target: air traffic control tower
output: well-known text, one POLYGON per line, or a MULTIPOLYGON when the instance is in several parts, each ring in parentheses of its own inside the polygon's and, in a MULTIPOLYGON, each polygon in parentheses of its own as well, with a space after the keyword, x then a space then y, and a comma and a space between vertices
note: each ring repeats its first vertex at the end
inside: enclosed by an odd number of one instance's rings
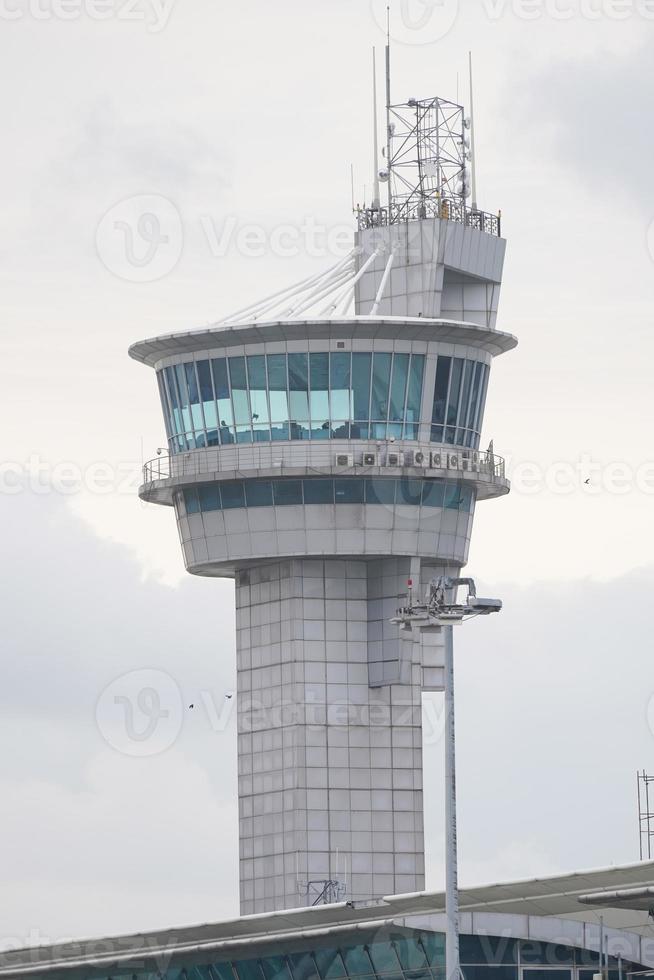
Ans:
MULTIPOLYGON (((131 347, 130 356, 155 369, 170 452, 146 465, 141 498, 174 509, 187 569, 191 574, 235 579, 236 608, 241 913, 246 914, 286 909, 339 899, 358 900, 424 890, 421 694, 442 689, 442 647, 439 633, 401 631, 389 622, 408 589, 422 592, 437 575, 458 575, 466 562, 476 503, 508 493, 502 458, 479 448, 492 359, 516 346, 515 337, 498 331, 496 321, 505 247, 498 216, 478 209, 470 169, 470 125, 461 106, 436 98, 387 106, 387 149, 372 204, 359 208, 353 253, 332 268, 203 329, 146 340, 131 347)), ((225 653, 217 624, 216 656, 225 653)))

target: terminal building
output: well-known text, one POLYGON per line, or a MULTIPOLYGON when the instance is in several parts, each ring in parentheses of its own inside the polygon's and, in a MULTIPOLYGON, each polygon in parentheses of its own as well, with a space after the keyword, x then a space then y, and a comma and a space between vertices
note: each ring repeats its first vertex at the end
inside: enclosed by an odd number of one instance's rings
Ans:
MULTIPOLYGON (((138 342, 129 354, 155 371, 169 451, 146 466, 141 498, 169 508, 176 520, 187 570, 194 575, 235 579, 241 918, 235 921, 0 953, 0 980, 442 980, 445 972, 445 898, 425 891, 421 707, 422 693, 443 690, 444 647, 440 630, 402 630, 392 620, 408 594, 423 595, 435 578, 459 576, 466 563, 476 507, 509 492, 502 459, 482 438, 485 403, 492 386, 492 361, 517 345, 514 337, 498 329, 497 316, 505 248, 500 216, 479 210, 469 167, 470 128, 462 107, 438 98, 388 107, 386 164, 369 204, 358 209, 354 250, 330 269, 248 307, 211 327, 138 342)), ((469 889, 461 893, 461 966, 464 980, 620 980, 654 973, 654 863, 469 889)))

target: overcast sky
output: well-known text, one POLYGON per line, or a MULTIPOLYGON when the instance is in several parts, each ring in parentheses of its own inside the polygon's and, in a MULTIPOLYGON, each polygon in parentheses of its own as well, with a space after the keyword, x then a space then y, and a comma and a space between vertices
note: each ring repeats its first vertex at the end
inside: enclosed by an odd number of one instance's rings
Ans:
MULTIPOLYGON (((350 222, 350 163, 354 163, 358 199, 371 178, 370 47, 382 44, 383 4, 368 1, 217 3, 213 0, 78 0, 0 0, 2 242, 0 248, 2 451, 1 483, 3 650, 0 684, 0 938, 61 937, 220 918, 237 912, 234 722, 222 710, 234 682, 232 584, 185 577, 171 511, 137 501, 138 469, 165 440, 154 376, 125 355, 131 341, 199 326, 335 260, 350 222), (199 710, 174 721, 170 748, 135 759, 117 746, 102 691, 127 671, 161 671, 182 707, 193 699, 199 710), (121 263, 106 240, 107 221, 128 217, 134 200, 158 199, 171 238, 156 280, 121 263), (254 256, 248 226, 256 226, 262 243, 254 256), (278 254, 281 226, 290 253, 278 254)), ((461 865, 468 884, 636 859, 635 769, 649 766, 654 750, 648 715, 653 684, 648 610, 652 588, 654 196, 651 180, 654 8, 647 0, 444 1, 430 12, 417 0, 398 1, 393 11, 393 93, 395 100, 436 95, 464 97, 467 50, 474 49, 480 206, 501 212, 509 244, 499 326, 518 335, 521 345, 494 365, 484 437, 507 457, 515 483, 510 497, 478 507, 469 570, 507 602, 501 618, 468 628, 459 643, 461 865)), ((427 747, 430 887, 441 886, 439 742, 427 747)))

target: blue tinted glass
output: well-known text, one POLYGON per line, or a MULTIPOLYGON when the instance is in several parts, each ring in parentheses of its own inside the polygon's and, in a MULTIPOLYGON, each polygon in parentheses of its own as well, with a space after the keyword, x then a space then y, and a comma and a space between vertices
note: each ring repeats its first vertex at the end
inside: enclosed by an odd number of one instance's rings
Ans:
POLYGON ((220 962, 222 963, 212 964, 211 967, 212 980, 235 980, 234 974, 230 962, 220 962))
POLYGON ((190 413, 190 409, 186 384, 184 365, 178 364, 174 368, 177 385, 177 389, 180 400, 180 404, 181 410, 183 431, 187 432, 191 431, 193 427, 191 423, 190 413))
MULTIPOLYGON (((461 968, 466 980, 518 980, 518 966, 502 965, 496 966, 480 965, 466 965, 461 968)), ((560 971, 547 971, 553 975, 548 980, 565 980, 554 975, 560 971)), ((523 980, 536 980, 527 976, 531 971, 524 970, 522 974, 523 980)), ((570 980, 570 974, 568 970, 566 980, 570 980)))
MULTIPOLYGON (((594 966, 599 964, 599 954, 598 952, 585 949, 576 949, 575 954, 575 958, 577 966, 594 966)), ((521 950, 524 945, 530 947, 534 945, 531 943, 521 943, 521 950)), ((592 978, 586 978, 586 980, 592 980, 592 978)))
POLYGON ((267 386, 265 355, 253 355, 247 357, 247 372, 250 389, 266 390, 267 386))
POLYGON ((370 956, 377 973, 400 973, 400 965, 395 951, 391 942, 377 942, 370 945, 369 950, 370 956))
POLYGON ((334 949, 316 949, 314 952, 314 958, 322 980, 339 980, 348 976, 339 951, 334 949))
POLYGON ((422 933, 420 937, 420 942, 427 956, 428 961, 431 967, 437 969, 445 966, 445 938, 442 933, 422 933))
POLYGON ((409 376, 406 411, 406 422, 413 424, 406 426, 405 437, 411 439, 418 439, 417 425, 420 420, 424 367, 424 355, 412 355, 409 376))
POLYGON ((304 493, 304 500, 305 504, 332 504, 334 501, 334 484, 332 480, 322 479, 311 479, 303 481, 304 493))
POLYGON ((270 441, 270 430, 267 424, 269 420, 266 369, 266 360, 263 355, 247 356, 247 368, 250 393, 250 404, 253 426, 255 430, 255 438, 262 437, 266 441, 270 441))
POLYGON ((390 391, 391 353, 374 353, 373 360, 372 391, 371 406, 371 419, 376 422, 385 421, 388 417, 388 411, 390 391))
MULTIPOLYGON (((524 968, 522 971, 523 980, 571 980, 571 971, 563 969, 550 969, 524 968)), ((506 980, 503 976, 500 980, 506 980)))
POLYGON ((310 405, 312 438, 330 438, 330 420, 328 387, 329 377, 329 355, 325 353, 311 353, 310 358, 310 384, 311 388, 310 405))
POLYGON ((290 974, 288 968, 285 958, 278 956, 267 956, 261 959, 262 967, 266 980, 291 980, 290 974))
POLYGON ((366 950, 363 946, 341 948, 341 951, 349 977, 369 975, 374 972, 370 959, 366 950))
POLYGON ((467 422, 467 428, 473 429, 475 420, 477 413, 480 385, 481 381, 483 364, 480 362, 476 362, 474 376, 472 386, 472 392, 469 406, 467 422))
POLYGON ((467 512, 471 511, 474 498, 474 493, 472 488, 464 485, 461 489, 460 498, 460 509, 467 512))
POLYGON ((218 422, 221 444, 229 444, 234 442, 234 435, 232 430, 233 420, 233 413, 230 396, 227 372, 227 364, 225 359, 213 359, 211 363, 218 411, 218 422))
POLYGON ((198 431, 204 429, 204 419, 202 410, 200 404, 200 394, 194 362, 189 362, 184 365, 191 410, 191 415, 193 426, 196 431, 196 444, 202 447, 205 443, 204 436, 198 431))
POLYGON ((437 362, 432 419, 433 424, 443 424, 445 420, 445 415, 451 365, 451 358, 439 356, 437 362))
POLYGON ((481 428, 487 392, 489 377, 489 369, 487 365, 483 365, 483 372, 482 381, 478 405, 477 415, 475 419, 474 429, 478 432, 482 429, 481 428))
POLYGON ((229 358, 229 371, 235 422, 237 426, 249 426, 250 420, 250 412, 246 378, 245 359, 244 357, 229 358))
MULTIPOLYGON (((287 423, 289 419, 289 409, 287 389, 288 384, 286 355, 281 354, 267 356, 271 421, 275 423, 287 423)), ((284 439, 288 439, 288 426, 286 424, 280 428, 284 439)))
POLYGON ((273 482, 273 489, 275 506, 302 504, 302 482, 298 480, 282 480, 273 482))
POLYGON ((419 506, 421 502, 422 492, 422 480, 401 479, 398 484, 397 503, 415 506, 419 506))
POLYGON ((494 965, 509 964, 517 962, 517 945, 515 940, 501 937, 464 935, 460 939, 460 954, 461 962, 465 964, 483 964, 494 965))
POLYGON ((200 504, 200 509, 204 512, 209 511, 213 511, 221 509, 220 496, 218 485, 203 486, 198 488, 198 493, 200 504))
POLYGON ((379 478, 365 481, 366 485, 366 499, 367 503, 372 504, 393 505, 395 502, 396 480, 392 480, 379 478))
POLYGON ((308 360, 308 354, 288 354, 289 396, 289 415, 292 423, 291 428, 291 438, 296 439, 307 438, 309 428, 308 421, 310 417, 309 411, 308 360))
POLYGON ((241 508, 245 506, 244 489, 243 483, 238 482, 232 483, 224 483, 221 487, 221 493, 223 509, 241 508))
MULTIPOLYGON (((525 940, 520 943, 520 958, 523 964, 530 964, 554 967, 574 964, 574 950, 566 946, 531 940, 525 940)), ((530 980, 541 980, 541 977, 531 974, 541 974, 538 970, 529 970, 530 980)), ((552 980, 556 980, 556 971, 552 976, 552 980)))
POLYGON ((390 390, 390 396, 389 419, 392 422, 401 422, 404 418, 404 413, 409 366, 409 354, 395 354, 393 358, 392 380, 390 390))
POLYGON ((164 370, 171 407, 173 411, 173 418, 175 425, 175 429, 180 434, 183 430, 181 426, 181 414, 174 372, 171 367, 164 368, 164 370))
POLYGON ((263 980, 261 969, 258 960, 253 959, 249 960, 243 960, 233 961, 233 965, 239 980, 263 980))
POLYGON ((465 363, 464 378, 458 420, 458 425, 464 429, 467 423, 468 411, 472 386, 472 379, 474 370, 475 362, 468 360, 465 363))
POLYGON ((184 497, 187 514, 194 514, 200 512, 200 508, 197 491, 193 490, 184 490, 184 497))
POLYGON ((205 360, 201 360, 196 363, 200 388, 201 398, 203 402, 209 402, 214 400, 214 395, 209 361, 205 360))
POLYGON ((351 353, 339 352, 330 354, 330 392, 332 425, 340 421, 349 420, 352 414, 350 369, 351 365, 351 353))
POLYGON ((295 980, 320 980, 316 967, 312 957, 309 953, 290 953, 289 957, 292 973, 295 980))
POLYGON ((197 382, 194 362, 188 362, 184 364, 186 380, 191 404, 198 404, 200 400, 199 388, 197 382))
POLYGON ((370 409, 370 395, 372 355, 368 353, 353 353, 352 358, 353 417, 357 421, 368 421, 370 409))
POLYGON ((248 507, 269 506, 273 506, 272 485, 271 481, 248 481, 245 483, 246 501, 248 507))
POLYGON ((444 485, 442 482, 429 480, 423 482, 422 501, 423 506, 442 508, 444 503, 444 485))
POLYGON ((338 479, 334 481, 335 491, 335 501, 337 504, 344 503, 364 503, 364 481, 355 479, 338 479))
POLYGON ((447 424, 451 426, 456 425, 464 363, 463 358, 454 358, 452 371, 447 413, 447 424))
POLYGON ((169 407, 167 392, 166 393, 164 377, 162 372, 157 372, 157 380, 162 408, 163 412, 167 438, 170 439, 174 434, 174 429, 172 419, 172 414, 169 407))
POLYGON ((463 493, 461 486, 457 484, 447 484, 445 488, 445 494, 444 505, 446 509, 460 510, 463 502, 462 491, 463 493))
POLYGON ((425 953, 422 947, 414 937, 402 937, 395 940, 394 944, 401 964, 404 970, 420 970, 425 969, 428 965, 425 953))
POLYGON ((224 399, 229 398, 229 389, 226 360, 223 358, 215 359, 211 361, 216 395, 216 399, 224 399))

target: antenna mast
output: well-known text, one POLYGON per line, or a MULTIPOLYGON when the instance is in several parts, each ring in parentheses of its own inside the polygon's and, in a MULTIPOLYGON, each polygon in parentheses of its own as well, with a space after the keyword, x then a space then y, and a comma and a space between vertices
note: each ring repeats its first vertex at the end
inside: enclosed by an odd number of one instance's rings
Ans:
POLYGON ((391 87, 390 64, 390 7, 387 5, 387 41, 385 54, 386 56, 386 115, 387 133, 386 156, 386 165, 388 188, 388 214, 387 219, 389 226, 392 221, 392 201, 391 146, 391 87))
POLYGON ((470 50, 469 55, 470 102, 470 131, 471 147, 472 203, 472 210, 477 212, 477 190, 476 167, 475 137, 474 114, 473 77, 473 70, 472 53, 470 50))
POLYGON ((373 122, 374 144, 374 171, 373 194, 372 209, 378 211, 380 207, 379 157, 378 130, 377 103, 377 85, 376 62, 376 51, 374 45, 372 50, 373 60, 373 122))

